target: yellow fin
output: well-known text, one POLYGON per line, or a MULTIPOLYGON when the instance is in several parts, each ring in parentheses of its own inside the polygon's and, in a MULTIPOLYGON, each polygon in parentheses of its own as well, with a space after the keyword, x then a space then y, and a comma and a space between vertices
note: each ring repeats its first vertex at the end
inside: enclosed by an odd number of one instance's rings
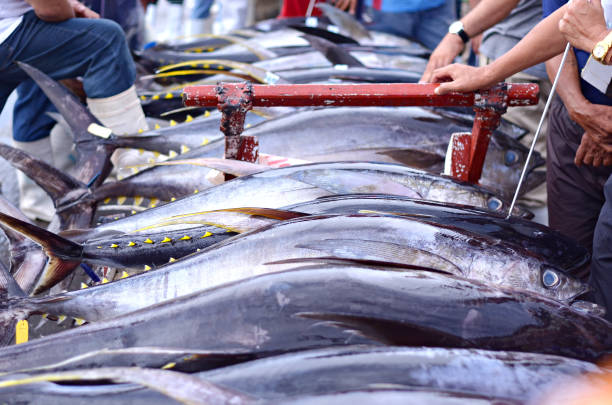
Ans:
POLYGON ((130 241, 127 246, 130 247, 137 245, 132 241, 130 241))
POLYGON ((172 202, 177 200, 176 199, 175 197, 171 197, 170 201, 172 202))
POLYGON ((149 238, 148 238, 143 242, 148 244, 152 244, 155 242, 149 238))
POLYGON ((135 197, 134 198, 134 205, 138 206, 141 205, 144 199, 142 196, 137 196, 135 197))
POLYGON ((147 265, 144 266, 144 271, 148 271, 151 270, 151 267, 147 265))
POLYGON ((190 148, 185 145, 181 145, 181 151, 180 149, 181 154, 188 153, 186 152, 190 151, 190 148))
MULTIPOLYGON (((160 96, 161 95, 157 94, 152 96, 152 100, 159 100, 160 98, 160 96)), ((158 129, 157 127, 156 129, 158 129)))
POLYGON ((181 238, 179 239, 182 240, 191 240, 192 238, 190 236, 186 235, 181 238))
POLYGON ((123 205, 125 202, 127 198, 126 196, 121 196, 117 198, 117 202, 119 205, 123 205))
POLYGON ((154 198, 150 200, 149 207, 152 208, 156 206, 158 204, 159 200, 160 199, 154 198))
POLYGON ((161 128, 161 127, 157 122, 154 127, 155 130, 156 128, 156 130, 161 128))
POLYGON ((193 121, 194 118, 190 115, 187 115, 187 116, 184 122, 189 122, 193 121))
POLYGON ((171 256, 168 263, 171 263, 176 261, 176 259, 172 257, 171 256))
POLYGON ((125 271, 123 271, 120 278, 123 279, 129 277, 129 273, 128 273, 125 271))
POLYGON ((110 245, 111 248, 118 248, 118 245, 113 243, 113 244, 110 245))
POLYGON ((198 191, 200 190, 196 189, 194 190, 194 194, 196 194, 200 192, 198 191))
POLYGON ((143 127, 142 129, 141 127, 138 131, 138 133, 143 133, 144 131, 143 127))
POLYGON ((208 111, 205 111, 204 116, 205 117, 209 117, 211 115, 210 111, 206 110, 208 111))
POLYGON ((101 249, 104 247, 101 246, 97 246, 97 249, 101 249))
POLYGON ((103 277, 101 284, 105 284, 109 282, 109 280, 105 277, 103 277))
POLYGON ((75 322, 76 325, 79 326, 83 325, 86 321, 84 319, 80 318, 74 318, 75 322))
POLYGON ((170 126, 176 126, 177 124, 178 123, 174 120, 170 120, 170 126))
POLYGON ((169 92, 165 95, 165 99, 170 99, 174 98, 174 95, 171 93, 169 92))
POLYGON ((140 98, 143 102, 144 101, 148 98, 144 95, 141 95, 140 98))
POLYGON ((108 204, 111 200, 111 197, 107 197, 104 201, 103 200, 104 204, 108 204))
POLYGON ((87 283, 82 282, 81 281, 80 288, 83 289, 90 287, 86 284, 87 283))
POLYGON ((157 151, 153 151, 153 153, 155 157, 156 158, 160 158, 158 157, 162 154, 161 153, 157 151))
POLYGON ((16 335, 15 342, 16 344, 20 344, 28 342, 29 337, 29 333, 28 321, 26 320, 21 320, 17 322, 15 332, 15 337, 16 335))
POLYGON ((208 144, 210 142, 208 138, 204 138, 200 146, 204 146, 208 144))
POLYGON ((206 232, 201 238, 201 239, 204 238, 212 236, 212 233, 210 232, 206 232))
POLYGON ((67 316, 65 315, 60 315, 59 317, 58 315, 57 323, 60 324, 67 319, 67 316))
POLYGON ((171 158, 178 156, 178 153, 176 151, 172 150, 170 150, 168 156, 171 158))
POLYGON ((176 366, 176 363, 175 362, 171 362, 167 364, 160 368, 165 370, 167 369, 170 369, 176 366))
POLYGON ((166 237, 160 242, 163 243, 167 243, 172 241, 173 240, 167 237, 166 237))

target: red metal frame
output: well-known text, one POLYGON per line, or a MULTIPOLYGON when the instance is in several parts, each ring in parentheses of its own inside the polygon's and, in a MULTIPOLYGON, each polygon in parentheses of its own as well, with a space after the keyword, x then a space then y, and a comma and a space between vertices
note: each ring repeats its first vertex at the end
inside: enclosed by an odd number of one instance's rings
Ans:
POLYGON ((226 135, 226 158, 253 161, 257 159, 258 148, 256 138, 240 136, 244 126, 245 113, 254 106, 435 106, 439 107, 460 106, 473 106, 476 113, 472 134, 459 134, 453 138, 451 169, 452 175, 460 179, 476 183, 480 178, 490 136, 499 124, 501 116, 509 106, 525 106, 537 104, 539 89, 536 84, 500 84, 488 90, 472 93, 453 93, 445 95, 436 95, 435 90, 440 84, 340 84, 318 85, 311 84, 295 85, 254 85, 243 83, 221 83, 217 86, 209 85, 186 87, 183 91, 183 101, 186 106, 218 107, 223 113, 221 129, 226 135))

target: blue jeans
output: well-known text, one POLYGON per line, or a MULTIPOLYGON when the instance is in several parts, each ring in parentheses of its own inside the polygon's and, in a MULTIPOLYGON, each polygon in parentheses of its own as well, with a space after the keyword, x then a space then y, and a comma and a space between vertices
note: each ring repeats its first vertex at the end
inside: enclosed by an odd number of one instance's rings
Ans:
POLYGON ((448 31, 448 26, 456 19, 455 4, 455 0, 447 0, 445 4, 439 7, 417 12, 393 13, 388 13, 369 8, 368 12, 372 18, 373 22, 367 26, 368 29, 392 34, 420 42, 428 48, 433 50, 439 43, 448 31))
MULTIPOLYGON (((25 97, 34 97, 35 88, 32 83, 24 83, 30 79, 14 62, 23 61, 37 68, 56 80, 82 76, 85 94, 90 98, 103 98, 112 96, 126 90, 135 82, 135 68, 121 27, 113 21, 101 19, 97 20, 76 18, 57 23, 48 23, 37 18, 32 10, 24 15, 23 21, 18 27, 0 46, 0 107, 3 107, 9 95, 22 82, 25 86, 18 92, 25 97)), ((49 134, 44 132, 45 124, 30 125, 28 119, 37 118, 36 114, 41 111, 43 101, 38 100, 35 108, 30 109, 27 104, 16 107, 19 117, 13 134, 16 141, 35 141, 49 134)))
POLYGON ((198 19, 204 19, 209 17, 210 13, 210 9, 213 4, 214 0, 196 0, 194 9, 193 10, 191 18, 198 19))
POLYGON ((600 212, 594 233, 591 266, 590 282, 593 287, 597 303, 607 308, 606 320, 612 321, 612 174, 608 179, 604 187, 605 202, 600 212))

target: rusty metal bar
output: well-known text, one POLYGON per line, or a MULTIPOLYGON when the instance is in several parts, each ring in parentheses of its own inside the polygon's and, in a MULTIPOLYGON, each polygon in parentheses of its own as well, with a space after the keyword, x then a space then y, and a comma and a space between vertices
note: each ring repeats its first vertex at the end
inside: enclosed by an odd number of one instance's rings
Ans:
MULTIPOLYGON (((473 106, 478 100, 478 93, 456 93, 440 96, 434 93, 435 88, 440 84, 414 84, 398 83, 396 84, 341 84, 323 85, 307 84, 285 85, 253 85, 253 106, 435 106, 439 107, 458 106, 473 106)), ((216 107, 218 103, 216 85, 186 86, 183 91, 183 101, 186 106, 216 107)), ((520 106, 537 104, 538 96, 538 86, 533 84, 514 84, 508 86, 508 106, 520 106)), ((223 84, 227 86, 236 86, 240 84, 223 84)))

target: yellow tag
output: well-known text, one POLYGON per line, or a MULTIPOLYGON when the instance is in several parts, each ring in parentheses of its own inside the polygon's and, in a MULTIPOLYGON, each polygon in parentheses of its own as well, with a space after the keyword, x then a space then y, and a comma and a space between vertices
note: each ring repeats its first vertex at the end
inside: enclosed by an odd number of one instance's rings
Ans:
POLYGON ((92 134, 99 137, 106 139, 109 138, 112 133, 112 130, 108 128, 99 125, 95 123, 93 123, 88 126, 87 131, 92 134))
POLYGON ((19 344, 28 342, 28 324, 27 320, 19 320, 16 326, 16 344, 19 344))

